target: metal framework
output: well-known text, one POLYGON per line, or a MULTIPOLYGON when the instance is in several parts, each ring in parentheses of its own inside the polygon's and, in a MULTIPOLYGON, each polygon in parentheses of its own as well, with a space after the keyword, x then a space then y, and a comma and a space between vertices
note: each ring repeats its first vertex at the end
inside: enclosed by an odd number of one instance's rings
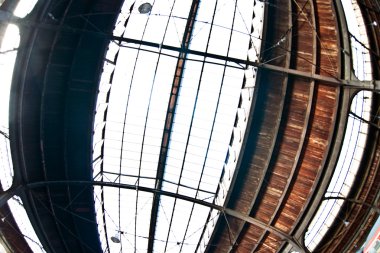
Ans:
POLYGON ((251 217, 247 215, 225 207, 195 198, 159 189, 119 183, 113 182, 87 181, 40 181, 14 187, 0 194, 0 207, 4 205, 11 198, 16 195, 20 195, 23 191, 26 193, 41 188, 50 187, 62 185, 67 186, 74 186, 91 187, 95 186, 110 187, 124 189, 135 190, 153 193, 158 196, 166 196, 183 200, 204 206, 206 206, 228 215, 245 221, 249 223, 260 227, 279 236, 303 253, 308 251, 295 239, 275 227, 266 224, 257 219, 251 217))
MULTIPOLYGON (((380 212, 376 202, 379 195, 380 160, 379 121, 372 115, 369 120, 349 110, 351 98, 360 90, 373 91, 373 110, 377 109, 380 80, 376 70, 371 81, 361 81, 351 76, 348 40, 340 40, 346 33, 341 7, 334 1, 287 0, 256 2, 266 7, 264 19, 253 18, 252 24, 245 24, 251 44, 256 21, 264 23, 262 37, 263 47, 254 60, 251 48, 247 59, 230 56, 231 38, 226 55, 208 51, 211 33, 208 34, 206 50, 192 49, 191 44, 202 1, 192 0, 179 45, 134 38, 111 34, 122 1, 108 2, 104 0, 62 3, 58 0, 40 3, 35 12, 26 19, 12 19, 8 21, 21 27, 23 45, 16 70, 20 75, 15 76, 11 101, 13 116, 10 135, 0 132, 6 138, 10 140, 14 158, 15 174, 14 186, 0 194, 0 207, 15 195, 21 196, 43 245, 51 252, 69 252, 73 246, 84 252, 100 250, 101 244, 89 247, 89 242, 98 236, 97 228, 105 231, 106 249, 110 250, 108 239, 113 230, 106 225, 106 189, 118 189, 118 215, 116 224, 122 232, 122 193, 135 191, 134 250, 138 239, 147 240, 147 252, 154 252, 157 239, 161 202, 166 196, 174 202, 167 232, 165 250, 169 241, 177 200, 192 204, 184 235, 177 241, 177 245, 184 244, 194 206, 210 208, 197 243, 197 250, 204 236, 210 238, 204 250, 209 253, 257 252, 265 249, 271 252, 310 252, 304 243, 304 235, 317 208, 323 200, 341 200, 351 203, 349 211, 352 227, 344 228, 336 220, 331 226, 330 234, 320 240, 326 244, 325 252, 346 251, 363 241, 364 235, 353 230, 361 224, 372 224, 380 212), (122 112, 124 119, 118 157, 118 172, 108 172, 102 167, 99 173, 101 181, 91 175, 93 165, 106 159, 104 144, 99 156, 91 158, 91 144, 98 84, 104 61, 116 65, 119 51, 113 59, 104 59, 108 41, 121 48, 135 50, 138 54, 148 53, 155 56, 172 58, 176 61, 174 74, 171 79, 163 130, 160 138, 158 162, 154 166, 154 176, 141 175, 144 146, 135 151, 141 155, 137 175, 122 170, 123 151, 127 134, 127 108, 122 112), (216 191, 201 189, 200 185, 188 187, 181 182, 186 165, 184 157, 178 168, 178 183, 165 180, 170 143, 175 125, 175 115, 179 109, 180 91, 188 63, 199 63, 201 67, 200 76, 204 75, 206 63, 223 68, 222 84, 227 68, 243 71, 241 81, 233 83, 241 92, 229 148, 234 140, 240 139, 241 151, 237 157, 233 157, 234 151, 228 150, 225 165, 230 158, 236 163, 236 171, 223 170, 216 191), (349 197, 324 197, 339 156, 347 119, 350 115, 371 126, 368 136, 375 137, 366 141, 365 159, 360 162, 359 178, 368 181, 368 185, 357 179, 349 197), (151 204, 148 233, 138 238, 137 227, 138 207, 144 197, 143 193, 149 193, 151 204), (254 93, 249 95, 249 111, 242 107, 245 82, 249 79, 254 80, 254 93), (93 194, 96 187, 101 188, 100 209, 95 211, 93 194), (247 125, 247 133, 239 136, 239 120, 247 125), (212 228, 208 228, 213 211, 219 215, 212 228), (72 208, 67 213, 57 208, 58 204, 72 208), (181 186, 197 195, 185 194, 179 191, 181 186), (165 183, 174 185, 175 191, 166 190, 165 183), (98 210, 103 212, 102 221, 95 217, 98 210), (125 178, 136 180, 136 184, 124 183, 125 178), (144 185, 147 181, 155 183, 151 188, 144 185), (96 11, 105 11, 99 17, 96 11), (224 176, 230 180, 224 185, 224 176), (207 197, 198 197, 200 191, 207 197), (95 13, 85 13, 91 9, 95 13)), ((370 52, 375 67, 378 60, 380 33, 372 28, 370 35, 371 47, 361 43, 359 38, 351 36, 370 52)), ((379 14, 366 8, 368 22, 379 22, 379 14)), ((190 142, 195 109, 195 103, 185 146, 185 156, 190 142)), ((237 0, 230 30, 232 35, 236 15, 239 11, 237 0)), ((143 142, 146 136, 149 108, 145 115, 143 142)), ((107 126, 103 126, 102 139, 108 141, 107 126)), ((195 101, 199 98, 200 78, 197 82, 195 101)), ((217 7, 215 2, 210 30, 215 29, 212 25, 217 7)), ((110 105, 110 90, 107 91, 106 105, 110 105)), ((206 166, 206 157, 202 165, 201 180, 206 166)), ((110 124, 104 110, 104 125, 110 124)), ((157 59, 154 76, 158 73, 159 63, 157 59)), ((132 77, 138 64, 136 55, 132 77)), ((110 86, 115 75, 114 69, 110 77, 110 86)), ((364 0, 367 5, 373 4, 373 0, 364 0)), ((137 7, 133 3, 129 11, 137 7)), ((217 113, 215 108, 213 126, 217 113)))
POLYGON ((348 80, 319 74, 306 72, 291 68, 286 68, 262 62, 245 60, 227 56, 223 56, 216 54, 189 49, 186 47, 176 47, 163 44, 123 37, 102 33, 98 31, 94 31, 71 28, 72 27, 63 27, 47 24, 40 24, 42 23, 35 24, 21 20, 16 21, 10 20, 10 23, 13 23, 17 25, 28 27, 35 27, 42 29, 57 31, 57 30, 80 34, 88 34, 93 36, 106 38, 121 43, 123 42, 138 45, 136 46, 142 45, 154 48, 164 49, 180 53, 185 55, 189 55, 191 54, 219 60, 223 60, 231 63, 238 64, 238 66, 232 65, 232 67, 241 68, 245 68, 242 66, 250 66, 285 74, 310 80, 323 82, 329 85, 368 90, 376 91, 380 91, 380 80, 363 81, 352 79, 348 80))
MULTIPOLYGON (((170 94, 167 113, 164 126, 164 130, 162 140, 158 165, 157 172, 155 187, 157 190, 161 190, 164 174, 170 139, 173 125, 174 117, 176 110, 177 101, 179 90, 183 75, 185 62, 187 57, 186 51, 188 50, 190 38, 193 31, 193 27, 198 8, 199 0, 193 0, 192 5, 190 9, 182 41, 181 47, 183 50, 180 54, 178 58, 175 74, 173 78, 173 82, 170 94)), ((150 224, 149 236, 148 251, 153 252, 154 237, 156 230, 157 216, 159 207, 160 199, 160 194, 154 194, 152 212, 150 224)))

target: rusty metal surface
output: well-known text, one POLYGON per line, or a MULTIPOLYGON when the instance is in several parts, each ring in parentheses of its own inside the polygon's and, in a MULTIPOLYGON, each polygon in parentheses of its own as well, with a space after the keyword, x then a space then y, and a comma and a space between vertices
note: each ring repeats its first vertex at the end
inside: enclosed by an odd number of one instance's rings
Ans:
MULTIPOLYGON (((339 93, 339 89, 327 86, 317 81, 314 93, 313 102, 307 134, 302 152, 298 161, 298 171, 294 174, 293 184, 289 185, 288 193, 287 197, 283 200, 281 209, 274 226, 281 228, 290 234, 302 216, 303 212, 311 198, 315 187, 318 182, 319 177, 329 151, 329 143, 332 137, 337 112, 339 93)), ((317 58, 316 72, 325 75, 339 77, 339 43, 336 23, 332 1, 314 1, 315 28, 317 40, 317 46, 316 50, 317 58)))
MULTIPOLYGON (((380 145, 378 132, 372 127, 369 133, 371 139, 366 151, 366 156, 363 160, 365 161, 363 168, 358 176, 361 180, 356 186, 353 197, 363 204, 345 203, 344 219, 349 222, 347 227, 340 223, 335 225, 334 229, 329 235, 329 239, 325 239, 324 245, 319 248, 319 252, 356 252, 360 246, 364 243, 369 232, 376 221, 379 214, 375 212, 371 206, 378 207, 379 192, 380 186, 380 145)), ((373 70, 373 79, 378 80, 380 76, 379 56, 380 34, 378 27, 371 25, 374 22, 379 22, 380 18, 380 13, 374 10, 380 9, 379 2, 371 0, 366 0, 362 1, 357 1, 362 12, 365 21, 368 35, 371 49, 371 58, 373 70)), ((373 108, 377 111, 378 102, 377 97, 377 103, 373 108)), ((374 122, 377 124, 380 122, 374 122)))
MULTIPOLYGON (((250 133, 247 142, 246 151, 242 159, 242 164, 240 170, 244 176, 238 179, 236 183, 229 202, 228 206, 243 213, 249 214, 261 188, 266 186, 264 179, 274 147, 276 138, 280 124, 281 115, 284 108, 283 104, 285 100, 286 85, 287 76, 283 74, 268 71, 262 72, 260 78, 262 81, 258 89, 258 93, 255 110, 252 119, 252 124, 250 133)), ((277 3, 283 7, 281 8, 272 7, 273 14, 272 18, 268 19, 269 24, 277 29, 279 33, 272 33, 269 27, 266 37, 264 51, 266 51, 264 60, 271 60, 270 63, 279 66, 288 67, 289 63, 289 58, 290 44, 289 39, 282 43, 277 45, 284 35, 288 38, 292 37, 288 33, 290 16, 288 10, 289 0, 281 0, 277 3), (279 55, 283 57, 275 57, 279 55)), ((253 247, 252 242, 239 242, 239 234, 244 235, 248 225, 241 221, 227 216, 226 219, 220 224, 210 244, 214 246, 209 248, 209 252, 225 252, 236 251, 235 246, 240 247, 245 247, 247 253, 253 247)))
MULTIPOLYGON (((261 70, 259 77, 258 92, 247 143, 242 159, 238 177, 226 206, 243 214, 247 214, 256 219, 280 230, 288 235, 292 236, 313 198, 314 191, 321 179, 333 136, 339 107, 340 87, 335 87, 328 84, 298 77, 291 77, 284 73, 261 70)), ((340 78, 340 51, 339 32, 332 0, 278 0, 269 5, 268 24, 262 61, 278 66, 330 77, 340 78)), ((284 239, 259 227, 234 217, 222 215, 212 236, 207 252, 227 253, 232 252, 248 253, 257 252, 280 252, 288 242, 284 239)), ((334 232, 337 237, 322 248, 323 252, 333 252, 354 251, 356 245, 362 241, 366 232, 358 232, 358 226, 367 231, 376 218, 366 206, 350 205, 349 228, 338 227, 334 232)), ((364 202, 372 202, 377 198, 380 185, 380 143, 379 141, 366 171, 362 173, 363 182, 358 189, 357 198, 364 202)), ((177 70, 169 106, 170 112, 166 121, 168 130, 170 130, 180 74, 183 69, 183 60, 179 59, 177 70)), ((374 30, 371 35, 373 39, 372 44, 380 44, 380 30, 374 30)), ((367 11, 368 21, 378 20, 379 14, 367 11)), ((169 133, 163 137, 162 153, 166 152, 169 133)), ((369 5, 377 0, 366 0, 362 2, 369 5)), ((378 78, 379 72, 374 71, 378 78)))
MULTIPOLYGON (((280 76, 272 74, 264 75, 260 82, 267 89, 261 88, 259 96, 260 110, 255 111, 256 115, 263 115, 260 122, 251 132, 256 133, 257 137, 251 137, 256 146, 249 155, 246 150, 243 168, 244 174, 234 189, 235 200, 228 203, 231 207, 242 212, 246 212, 257 219, 290 234, 301 217, 313 193, 314 188, 318 182, 329 148, 329 143, 333 132, 339 99, 339 88, 329 86, 300 78, 289 78, 286 85, 279 85, 280 76), (279 107, 280 102, 284 97, 285 101, 283 108, 279 107), (284 93, 279 86, 286 89, 284 93), (276 122, 281 122, 278 128, 276 122), (275 147, 271 148, 274 141, 275 147)), ((286 40, 292 51, 290 68, 319 74, 327 76, 339 77, 339 44, 335 17, 331 1, 297 1, 281 1, 278 5, 290 4, 292 8, 292 22, 288 27, 284 26, 286 22, 286 7, 282 8, 283 14, 276 7, 271 9, 276 17, 283 25, 278 27, 274 21, 267 30, 282 37, 287 30, 291 31, 291 40, 286 40), (314 18, 323 16, 323 19, 314 18)), ((241 224, 237 221, 229 218, 223 230, 219 230, 219 240, 214 240, 212 244, 218 242, 219 246, 215 252, 225 252, 226 244, 231 252, 276 252, 285 244, 284 240, 251 224, 244 224, 244 229, 238 229, 241 224), (234 238, 238 238, 234 244, 234 238)))

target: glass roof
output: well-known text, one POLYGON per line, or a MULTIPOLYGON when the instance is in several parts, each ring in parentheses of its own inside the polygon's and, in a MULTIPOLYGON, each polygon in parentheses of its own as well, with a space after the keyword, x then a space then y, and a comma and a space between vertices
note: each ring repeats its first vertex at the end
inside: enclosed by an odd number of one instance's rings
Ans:
MULTIPOLYGON (((46 252, 43 247, 36 234, 32 225, 31 224, 21 199, 17 196, 13 196, 7 203, 15 220, 20 231, 23 237, 24 237, 30 248, 33 252, 46 252)), ((4 222, 7 222, 7 218, 5 218, 4 222)))
POLYGON ((135 190, 96 186, 94 194, 98 225, 103 250, 107 252, 146 252, 149 248, 155 252, 200 252, 205 249, 219 213, 206 206, 150 192, 138 191, 141 187, 170 192, 213 203, 223 205, 235 168, 245 130, 254 89, 256 69, 229 61, 223 57, 257 60, 261 45, 262 20, 264 13, 264 3, 248 0, 168 1, 149 1, 153 8, 147 13, 140 13, 138 8, 147 1, 125 1, 113 35, 136 40, 135 43, 112 41, 107 52, 100 84, 94 127, 93 158, 94 180, 137 186, 135 190), (147 41, 176 48, 172 50, 149 46, 147 41), (208 53, 204 56, 190 54, 190 50, 208 53), (222 56, 216 59, 207 54, 222 56))
POLYGON ((16 25, 8 25, 1 44, 0 55, 0 74, 2 78, 2 83, 0 86, 0 129, 1 133, 0 138, 0 165, 2 177, 0 177, 1 185, 4 191, 11 187, 13 178, 13 171, 9 143, 9 99, 13 70, 17 53, 17 49, 19 42, 19 31, 16 25))
MULTIPOLYGON (((348 196, 352 186, 362 158, 363 152, 367 138, 368 128, 368 124, 350 114, 348 119, 346 131, 340 155, 333 176, 324 197, 340 197, 344 198, 348 196)), ((338 214, 344 202, 342 199, 331 199, 323 201, 312 221, 308 228, 305 238, 305 244, 309 250, 313 251, 336 219, 340 220, 342 223, 346 222, 346 217, 340 217, 338 214)), ((354 97, 351 107, 352 112, 368 121, 371 105, 371 101, 372 93, 368 91, 363 91, 354 97)))
MULTIPOLYGON (((116 23, 114 35, 135 40, 134 44, 115 40, 110 43, 105 60, 99 90, 94 126, 93 158, 94 180, 137 186, 135 190, 101 186, 94 186, 94 197, 100 238, 104 252, 146 252, 150 248, 155 252, 204 252, 220 212, 209 207, 183 200, 179 198, 159 195, 160 190, 218 204, 223 205, 235 170, 245 132, 255 86, 256 68, 228 60, 233 58, 254 61, 259 59, 265 3, 260 1, 244 0, 220 0, 192 1, 188 0, 146 1, 126 0, 116 23), (151 192, 143 191, 140 186, 157 190, 151 192), (189 53, 194 51, 205 52, 204 56, 189 53), (151 46, 150 42, 162 45, 157 47, 151 46), (169 45, 177 50, 168 50, 169 45), (213 58, 212 54, 222 57, 213 58)), ((8 102, 11 79, 18 46, 18 28, 10 24, 1 45, 0 68, 3 83, 0 87, 0 131, 0 167, 3 175, 0 179, 3 190, 12 186, 13 172, 9 148, 8 113, 8 102)), ((368 125, 350 115, 348 120, 346 133, 340 159, 326 196, 347 196, 357 170, 367 136, 368 125)), ((358 30, 350 30, 355 74, 361 80, 370 80, 368 43, 357 8, 354 14, 359 21, 358 30)), ((337 200, 324 201, 310 227, 306 239, 307 247, 312 250, 323 236, 336 217, 342 203, 337 200)), ((24 209, 20 197, 14 196, 8 204, 22 234, 34 252, 44 252, 24 209)), ((365 119, 369 117, 371 93, 361 92, 355 97, 350 110, 365 119)), ((37 0, 21 0, 15 12, 15 16, 24 17, 32 9, 37 0)))
MULTIPOLYGON (((352 63, 355 75, 359 80, 372 80, 372 71, 370 55, 368 38, 366 30, 368 25, 367 26, 364 22, 361 11, 358 4, 356 0, 349 1, 342 1, 343 8, 347 19, 351 45, 352 54, 352 63)), ((377 23, 368 24, 377 26, 377 23)))

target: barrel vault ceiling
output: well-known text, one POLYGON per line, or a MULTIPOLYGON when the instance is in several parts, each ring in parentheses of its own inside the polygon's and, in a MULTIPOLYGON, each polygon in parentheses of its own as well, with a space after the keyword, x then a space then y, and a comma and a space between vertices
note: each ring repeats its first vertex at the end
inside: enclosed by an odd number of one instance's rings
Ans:
POLYGON ((295 252, 356 252, 362 246, 379 215, 380 179, 379 104, 380 6, 377 0, 186 0, 90 0, 38 0, 23 17, 16 13, 23 0, 3 0, 0 7, 1 71, 12 65, 8 80, 3 73, 4 93, 4 116, 1 122, 1 149, 0 238, 5 252, 201 252, 212 253, 295 252), (9 47, 5 47, 11 24, 16 28, 9 47))

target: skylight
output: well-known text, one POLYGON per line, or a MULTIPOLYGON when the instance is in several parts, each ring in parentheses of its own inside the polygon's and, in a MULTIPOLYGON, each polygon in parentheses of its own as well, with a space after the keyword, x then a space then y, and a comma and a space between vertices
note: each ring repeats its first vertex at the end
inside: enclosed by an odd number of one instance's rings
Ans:
MULTIPOLYGON (((18 227, 21 232, 21 234, 25 239, 29 246, 32 251, 36 253, 39 252, 46 252, 43 248, 43 247, 36 234, 29 220, 28 216, 24 207, 22 201, 18 196, 15 196, 10 199, 7 203, 16 222, 18 227)), ((7 222, 7 218, 5 218, 4 222, 7 222)))
POLYGON ((0 163, 1 175, 0 180, 3 190, 7 190, 11 187, 14 173, 13 170, 10 152, 9 139, 9 99, 13 70, 17 53, 17 48, 19 44, 19 31, 16 25, 8 25, 1 44, 0 55, 0 74, 2 78, 2 83, 0 86, 0 106, 1 110, 0 117, 0 129, 1 133, 0 138, 0 163))
POLYGON ((23 18, 32 11, 38 0, 20 0, 14 12, 14 15, 20 18, 23 18))
POLYGON ((352 0, 350 1, 342 1, 343 8, 346 16, 347 16, 348 27, 351 45, 352 55, 352 63, 353 67, 356 77, 360 80, 372 80, 372 71, 367 32, 366 33, 367 26, 377 26, 377 23, 375 22, 371 24, 365 24, 364 20, 362 16, 361 11, 358 4, 356 0, 352 0))
POLYGON ((95 204, 97 212, 98 226, 103 249, 107 252, 131 251, 144 252, 151 248, 154 252, 203 252, 219 214, 208 207, 171 197, 165 197, 155 193, 139 191, 140 186, 170 192, 213 203, 223 204, 234 172, 246 126, 254 89, 256 69, 229 61, 223 57, 256 60, 261 47, 261 35, 264 4, 260 2, 248 1, 215 0, 199 1, 182 0, 178 1, 149 1, 153 8, 149 11, 140 11, 145 1, 125 1, 113 35, 136 40, 132 43, 112 41, 107 53, 100 85, 94 127, 93 157, 94 180, 135 185, 136 190, 95 187, 95 204), (190 52, 204 52, 204 56, 197 55, 190 52), (217 60, 209 54, 223 56, 217 60), (176 50, 167 50, 170 46, 176 50), (256 23, 255 29, 251 28, 256 23))
MULTIPOLYGON (((341 151, 336 168, 326 193, 325 192, 325 197, 340 197, 344 198, 348 196, 350 190, 355 178, 360 163, 367 138, 368 124, 355 117, 350 114, 347 124, 346 132, 341 151)), ((344 202, 342 199, 331 199, 323 201, 311 223, 306 234, 305 243, 309 250, 313 251, 331 226, 335 219, 340 220, 343 224, 345 221, 345 217, 338 217, 338 214, 344 202)), ((351 107, 352 112, 367 120, 369 119, 369 115, 371 102, 371 92, 365 91, 361 91, 353 100, 351 107)))

